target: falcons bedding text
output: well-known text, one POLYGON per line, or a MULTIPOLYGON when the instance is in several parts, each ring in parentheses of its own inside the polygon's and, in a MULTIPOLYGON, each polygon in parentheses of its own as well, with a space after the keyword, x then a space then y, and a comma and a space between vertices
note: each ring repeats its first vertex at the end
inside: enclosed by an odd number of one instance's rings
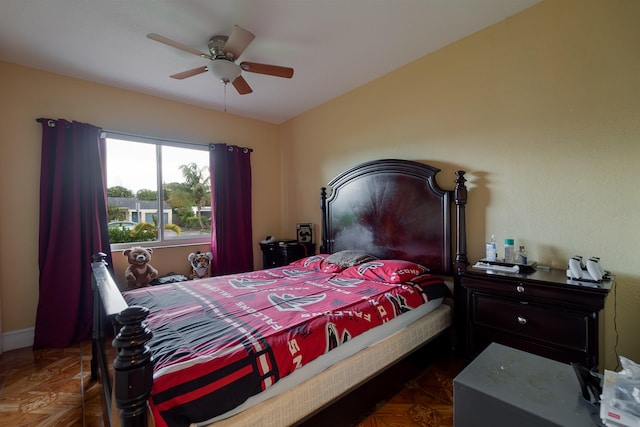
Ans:
POLYGON ((152 351, 154 363, 154 383, 150 404, 157 426, 182 426, 204 421, 228 411, 307 363, 345 342, 430 300, 448 295, 449 290, 442 280, 434 276, 422 275, 419 283, 389 283, 309 270, 298 266, 289 266, 241 274, 202 279, 128 291, 123 294, 129 305, 139 305, 149 308, 150 314, 146 323, 154 336, 148 344, 152 351))

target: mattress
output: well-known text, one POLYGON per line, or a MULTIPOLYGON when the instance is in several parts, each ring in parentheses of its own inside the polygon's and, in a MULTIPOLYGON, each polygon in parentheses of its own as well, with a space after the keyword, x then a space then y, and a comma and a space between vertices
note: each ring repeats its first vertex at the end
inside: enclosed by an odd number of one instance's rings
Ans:
POLYGON ((285 379, 290 388, 296 384, 287 377, 309 366, 315 366, 303 381, 337 362, 341 347, 358 339, 353 351, 358 351, 405 326, 435 307, 449 289, 440 279, 411 270, 412 266, 382 261, 373 266, 342 271, 322 272, 300 265, 140 289, 123 294, 129 305, 143 305, 151 310, 146 324, 154 334, 149 344, 154 360, 154 382, 150 405, 157 425, 185 426, 195 422, 207 422, 243 404, 253 396, 268 392, 285 379), (328 355, 324 366, 312 362, 322 355, 328 355), (406 282, 405 277, 422 277, 415 283, 406 282))
POLYGON ((313 377, 272 398, 229 418, 210 424, 216 427, 238 427, 242 426, 273 427, 290 426, 321 409, 327 404, 339 398, 360 385, 404 356, 438 336, 452 324, 452 308, 447 304, 441 304, 435 310, 394 334, 329 367, 320 374, 313 377))

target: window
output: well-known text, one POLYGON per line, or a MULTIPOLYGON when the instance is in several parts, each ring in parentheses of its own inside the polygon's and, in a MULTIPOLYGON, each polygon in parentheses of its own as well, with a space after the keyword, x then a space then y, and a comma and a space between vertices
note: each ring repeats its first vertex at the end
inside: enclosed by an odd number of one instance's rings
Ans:
POLYGON ((137 244, 152 246, 209 242, 211 233, 211 202, 208 146, 129 135, 106 132, 106 161, 109 231, 113 250, 137 244))

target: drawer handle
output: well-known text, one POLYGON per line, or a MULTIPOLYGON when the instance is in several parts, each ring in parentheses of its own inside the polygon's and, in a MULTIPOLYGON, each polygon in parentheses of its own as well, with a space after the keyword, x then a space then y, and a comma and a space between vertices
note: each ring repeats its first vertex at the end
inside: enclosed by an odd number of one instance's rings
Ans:
POLYGON ((522 293, 525 291, 524 285, 523 287, 521 284, 516 287, 517 292, 522 293))
POLYGON ((527 319, 526 318, 521 316, 517 316, 518 323, 522 325, 525 325, 527 323, 527 319))

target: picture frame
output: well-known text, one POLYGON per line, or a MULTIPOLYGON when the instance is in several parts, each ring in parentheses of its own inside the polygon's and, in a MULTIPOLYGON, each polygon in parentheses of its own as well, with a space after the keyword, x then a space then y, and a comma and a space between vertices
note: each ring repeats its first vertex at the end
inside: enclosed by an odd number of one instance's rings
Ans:
POLYGON ((313 243, 313 225, 310 223, 298 223, 296 226, 296 231, 297 241, 300 243, 313 243))

